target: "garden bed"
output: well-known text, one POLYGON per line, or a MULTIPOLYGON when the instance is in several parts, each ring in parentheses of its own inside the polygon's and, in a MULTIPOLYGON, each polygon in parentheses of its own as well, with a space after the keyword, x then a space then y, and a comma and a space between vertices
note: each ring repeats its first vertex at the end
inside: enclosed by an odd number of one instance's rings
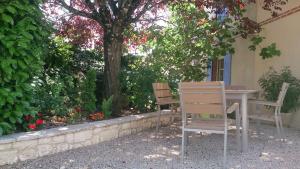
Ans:
MULTIPOLYGON (((105 141, 111 140, 119 137, 139 132, 156 126, 157 112, 138 115, 134 115, 112 119, 87 123, 72 125, 49 129, 32 132, 18 133, 0 137, 0 165, 11 164, 18 161, 22 161, 60 152, 81 147, 99 143, 105 141)), ((171 120, 171 113, 164 111, 161 118, 162 125, 168 124, 171 120)))

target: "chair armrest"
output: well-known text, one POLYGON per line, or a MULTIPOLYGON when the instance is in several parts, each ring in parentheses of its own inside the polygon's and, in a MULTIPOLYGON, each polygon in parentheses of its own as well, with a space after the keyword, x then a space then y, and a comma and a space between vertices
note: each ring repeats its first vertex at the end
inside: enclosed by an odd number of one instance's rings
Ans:
POLYGON ((230 114, 239 109, 239 103, 235 103, 231 105, 226 111, 227 114, 230 114))
POLYGON ((280 106, 278 103, 274 102, 259 100, 249 100, 248 102, 252 104, 255 104, 267 106, 272 106, 276 107, 280 106))

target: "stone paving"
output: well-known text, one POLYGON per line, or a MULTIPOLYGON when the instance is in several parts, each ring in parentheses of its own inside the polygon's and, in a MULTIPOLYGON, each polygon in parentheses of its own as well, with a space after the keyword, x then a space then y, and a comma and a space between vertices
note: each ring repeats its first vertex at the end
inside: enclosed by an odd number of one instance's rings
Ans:
MULTIPOLYGON (((180 156, 181 132, 177 124, 170 126, 162 127, 155 138, 155 130, 148 130, 143 132, 94 145, 80 148, 42 157, 32 160, 23 161, 12 165, 0 166, 1 169, 183 169, 215 169, 222 168, 223 150, 223 135, 203 135, 191 134, 188 148, 188 154, 183 166, 180 160, 180 156)), ((275 138, 275 126, 263 125, 259 136, 254 131, 250 131, 249 150, 247 153, 238 153, 236 146, 236 142, 234 132, 229 134, 228 147, 228 168, 235 169, 300 169, 300 131, 292 129, 285 129, 287 141, 283 142, 275 138)))

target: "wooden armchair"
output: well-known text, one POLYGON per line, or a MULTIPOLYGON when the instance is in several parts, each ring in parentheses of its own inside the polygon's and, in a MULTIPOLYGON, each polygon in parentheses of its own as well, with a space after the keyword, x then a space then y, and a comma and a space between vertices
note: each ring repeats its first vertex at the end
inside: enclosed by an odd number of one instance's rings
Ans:
MULTIPOLYGON (((176 112, 176 104, 179 104, 179 101, 175 100, 172 95, 171 92, 171 90, 168 84, 169 83, 153 83, 152 86, 153 86, 154 94, 156 99, 156 103, 158 110, 159 113, 156 127, 156 131, 158 131, 160 124, 161 110, 161 106, 163 105, 167 105, 171 106, 171 110, 173 113, 176 112)), ((176 115, 173 114, 172 118, 172 122, 174 120, 174 116, 176 115)))
POLYGON ((180 102, 182 113, 182 135, 183 133, 182 142, 182 159, 184 159, 186 140, 187 140, 187 136, 186 132, 198 132, 211 133, 224 134, 224 166, 226 166, 227 150, 227 134, 228 130, 233 129, 231 125, 227 119, 227 115, 235 111, 236 119, 236 129, 238 148, 239 151, 241 147, 240 138, 240 125, 239 104, 235 103, 227 109, 223 82, 184 82, 179 84, 180 98, 180 102), (189 114, 207 114, 217 117, 215 118, 201 120, 188 119, 189 114))
POLYGON ((249 115, 249 119, 253 119, 257 120, 257 129, 259 129, 260 124, 260 120, 269 121, 275 121, 278 135, 281 138, 285 137, 282 135, 284 134, 283 130, 283 126, 281 114, 281 108, 283 104, 284 99, 287 91, 289 87, 289 84, 287 83, 283 83, 282 87, 277 100, 276 102, 265 101, 259 100, 252 100, 248 102, 251 104, 255 104, 256 106, 255 112, 254 113, 249 115), (266 106, 274 108, 274 113, 263 113, 262 111, 258 111, 261 106, 266 106))

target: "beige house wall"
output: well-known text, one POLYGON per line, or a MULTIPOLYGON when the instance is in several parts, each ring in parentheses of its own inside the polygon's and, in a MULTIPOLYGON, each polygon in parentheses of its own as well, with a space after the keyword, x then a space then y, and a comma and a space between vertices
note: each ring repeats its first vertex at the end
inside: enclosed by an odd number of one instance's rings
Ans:
MULTIPOLYGON (((263 60, 259 54, 260 49, 253 53, 248 51, 249 42, 246 40, 237 39, 236 48, 236 52, 233 57, 232 64, 232 84, 239 84, 246 85, 248 87, 259 89, 258 80, 271 66, 276 70, 280 70, 283 66, 289 66, 295 76, 300 79, 300 12, 297 12, 286 17, 265 25, 262 27, 263 29, 260 34, 266 38, 261 46, 263 47, 275 42, 277 46, 281 51, 281 56, 263 60)), ((257 21, 260 22, 265 20, 271 17, 269 12, 262 9, 262 0, 256 4, 256 10, 251 10, 251 16, 255 16, 257 21)), ((300 0, 290 0, 287 5, 283 7, 283 12, 298 6, 300 5, 300 0)), ((300 128, 300 111, 293 114, 294 118, 291 124, 292 127, 300 128)))

